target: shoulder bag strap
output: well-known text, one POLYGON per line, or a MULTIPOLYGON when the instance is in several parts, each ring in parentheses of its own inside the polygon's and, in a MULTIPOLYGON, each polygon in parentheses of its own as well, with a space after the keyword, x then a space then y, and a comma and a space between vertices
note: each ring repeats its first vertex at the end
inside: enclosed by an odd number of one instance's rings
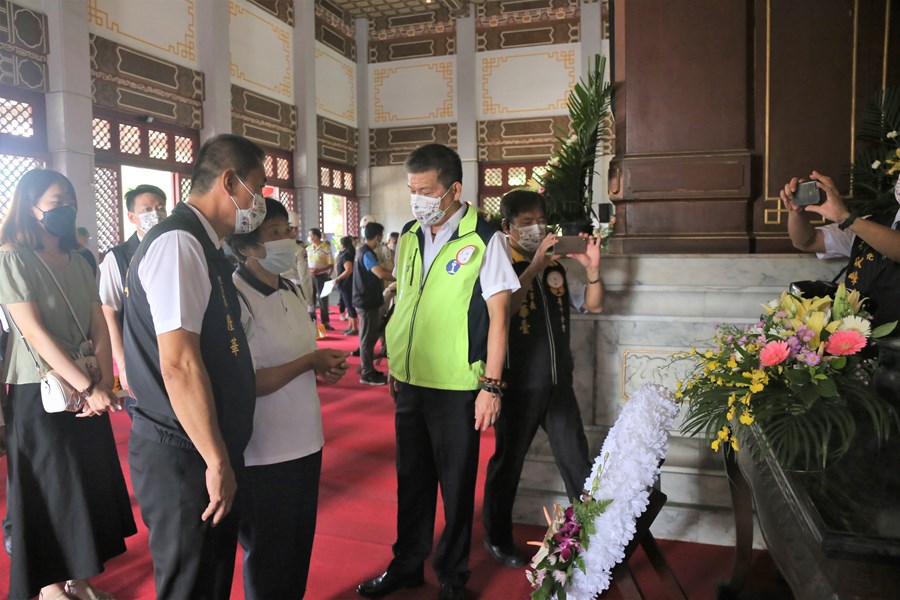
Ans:
MULTIPOLYGON (((42 379, 46 375, 46 371, 41 366, 24 335, 13 319, 10 313, 4 309, 7 321, 11 328, 15 328, 22 340, 29 354, 33 361, 39 375, 42 379)), ((8 339, 3 371, 3 380, 5 380, 10 364, 9 364, 12 357, 12 352, 13 340, 12 331, 10 331, 10 335, 8 339)))
POLYGON ((85 332, 66 294, 52 271, 46 263, 35 250, 34 254, 45 268, 51 277, 65 301, 68 308, 79 329, 85 342, 89 341, 88 337, 85 332))

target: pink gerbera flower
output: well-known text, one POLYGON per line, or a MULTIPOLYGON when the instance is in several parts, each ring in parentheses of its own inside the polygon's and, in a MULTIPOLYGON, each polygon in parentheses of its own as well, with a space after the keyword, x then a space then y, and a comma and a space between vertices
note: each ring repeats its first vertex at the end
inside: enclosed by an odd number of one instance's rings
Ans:
POLYGON ((770 367, 781 363, 789 356, 790 352, 789 344, 785 341, 773 341, 766 344, 760 352, 760 361, 763 367, 770 367))
POLYGON ((829 354, 837 356, 851 355, 855 354, 865 347, 867 342, 866 338, 859 332, 854 330, 840 330, 831 334, 825 344, 825 349, 829 354))

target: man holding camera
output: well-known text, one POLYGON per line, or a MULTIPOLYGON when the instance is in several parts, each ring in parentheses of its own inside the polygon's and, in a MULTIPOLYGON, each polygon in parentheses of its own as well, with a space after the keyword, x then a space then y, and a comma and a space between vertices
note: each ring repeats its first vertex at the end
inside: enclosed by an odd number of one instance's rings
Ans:
MULTIPOLYGON (((897 228, 900 221, 900 212, 865 216, 847 208, 831 178, 814 171, 809 178, 822 193, 807 195, 799 202, 798 192, 803 181, 793 177, 779 193, 788 215, 788 232, 794 247, 805 252, 816 252, 819 258, 849 257, 845 283, 848 289, 856 289, 871 302, 868 309, 873 316, 873 327, 900 319, 900 232, 897 228), (809 222, 813 214, 825 217, 831 224, 816 228, 809 222)), ((895 196, 900 204, 900 190, 895 186, 895 196)))

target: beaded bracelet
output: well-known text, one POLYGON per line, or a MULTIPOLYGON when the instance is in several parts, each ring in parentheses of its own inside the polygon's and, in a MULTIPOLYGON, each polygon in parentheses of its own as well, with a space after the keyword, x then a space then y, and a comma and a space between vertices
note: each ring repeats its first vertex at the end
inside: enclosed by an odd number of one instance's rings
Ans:
POLYGON ((506 383, 499 379, 489 378, 483 376, 479 378, 481 385, 481 389, 498 396, 502 396, 504 391, 507 387, 506 383))

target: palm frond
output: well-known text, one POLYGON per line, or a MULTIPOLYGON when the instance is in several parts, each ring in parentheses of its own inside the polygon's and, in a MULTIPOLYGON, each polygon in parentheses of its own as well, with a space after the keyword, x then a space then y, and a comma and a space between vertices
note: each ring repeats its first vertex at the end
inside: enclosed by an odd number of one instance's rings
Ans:
POLYGON ((894 197, 894 187, 897 176, 888 174, 884 164, 887 156, 896 151, 900 138, 888 139, 887 133, 900 131, 900 87, 891 87, 876 94, 864 106, 858 138, 862 142, 850 170, 853 208, 861 214, 874 214, 893 213, 897 207, 894 197), (881 163, 879 167, 872 166, 881 163))
POLYGON ((573 134, 568 137, 564 131, 557 131, 557 140, 561 147, 543 175, 535 178, 543 188, 546 201, 548 220, 552 223, 588 221, 595 215, 592 206, 592 185, 595 165, 598 154, 598 144, 609 137, 608 121, 613 91, 612 85, 605 81, 606 58, 597 54, 586 81, 582 80, 571 89, 568 100, 568 107, 573 134))

